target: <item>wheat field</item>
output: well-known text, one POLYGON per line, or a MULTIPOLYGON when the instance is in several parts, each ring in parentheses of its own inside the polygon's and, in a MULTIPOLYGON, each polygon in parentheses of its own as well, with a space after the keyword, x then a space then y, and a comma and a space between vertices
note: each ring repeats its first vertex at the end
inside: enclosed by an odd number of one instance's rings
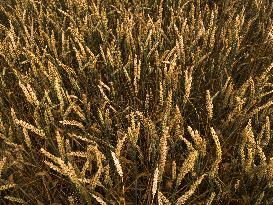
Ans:
POLYGON ((230 0, 224 1, 210 0, 29 0, 0 0, 0 205, 20 204, 29 205, 87 205, 91 204, 110 205, 219 205, 273 205, 273 200, 273 37, 273 2, 269 0, 230 0))

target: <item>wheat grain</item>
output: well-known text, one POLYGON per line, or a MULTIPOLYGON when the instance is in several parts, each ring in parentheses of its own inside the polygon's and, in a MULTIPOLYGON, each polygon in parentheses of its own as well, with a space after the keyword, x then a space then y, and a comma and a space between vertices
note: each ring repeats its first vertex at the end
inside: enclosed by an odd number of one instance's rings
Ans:
POLYGON ((40 106, 38 105, 40 104, 35 92, 34 91, 30 85, 31 84, 27 84, 27 87, 26 87, 28 91, 28 93, 30 96, 32 100, 32 104, 33 102, 36 106, 40 106))
POLYGON ((104 169, 104 181, 106 184, 111 186, 112 184, 113 186, 113 182, 110 176, 110 168, 109 164, 105 166, 104 169))
POLYGON ((72 151, 66 154, 69 156, 78 157, 87 158, 88 156, 86 152, 77 151, 73 152, 72 151))
POLYGON ((170 90, 167 97, 166 101, 166 105, 164 113, 162 122, 162 126, 163 130, 166 128, 167 123, 170 113, 172 105, 172 98, 173 94, 172 90, 170 90))
POLYGON ((44 160, 44 163, 49 167, 55 171, 59 173, 62 173, 62 171, 59 167, 48 161, 44 160))
POLYGON ((242 111, 243 110, 243 106, 246 102, 246 98, 242 99, 239 97, 235 97, 235 107, 233 111, 229 113, 227 117, 226 124, 227 124, 234 121, 234 116, 238 116, 242 111))
POLYGON ((122 168, 118 159, 116 156, 117 155, 113 152, 111 152, 112 157, 114 161, 114 163, 116 167, 117 171, 121 178, 122 177, 123 179, 123 173, 122 168))
POLYGON ((221 163, 222 159, 222 152, 220 142, 218 137, 213 127, 211 127, 211 133, 216 146, 216 159, 212 166, 210 174, 211 177, 215 177, 218 173, 219 165, 221 163))
POLYGON ((9 196, 4 196, 4 198, 12 202, 15 202, 21 204, 26 204, 26 202, 22 199, 17 197, 9 196))
POLYGON ((206 204, 207 205, 211 205, 216 195, 215 192, 212 192, 209 198, 207 199, 206 204))
POLYGON ((198 156, 198 152, 196 150, 192 150, 189 154, 185 161, 184 162, 177 177, 176 182, 176 187, 178 187, 181 183, 186 174, 193 170, 194 168, 194 166, 198 156))
POLYGON ((176 105, 175 110, 175 115, 172 122, 170 126, 171 128, 174 123, 175 129, 175 134, 174 136, 176 137, 185 135, 184 134, 184 121, 183 116, 178 105, 176 105))
POLYGON ((194 150, 194 148, 191 143, 192 142, 190 142, 186 139, 181 136, 179 136, 182 141, 186 144, 188 150, 190 151, 194 150))
POLYGON ((260 161, 258 166, 257 167, 257 172, 256 170, 257 176, 258 179, 262 179, 265 175, 266 177, 267 167, 267 162, 266 164, 267 159, 265 154, 262 148, 258 145, 257 144, 256 151, 256 155, 259 157, 260 161))
MULTIPOLYGON (((81 178, 84 178, 86 176, 86 172, 90 166, 91 164, 90 160, 88 158, 87 160, 84 164, 81 171, 81 178)), ((77 156, 79 156, 87 158, 88 156, 84 153, 76 153, 77 156), (83 155, 78 155, 78 154, 82 154, 83 155)))
POLYGON ((269 180, 273 180, 273 158, 272 156, 269 160, 267 167, 267 175, 269 180))
POLYGON ((256 114, 265 109, 268 108, 273 105, 273 101, 270 101, 261 106, 253 110, 249 115, 249 117, 251 117, 256 114))
POLYGON ((142 112, 136 111, 135 114, 138 115, 141 120, 146 128, 148 128, 148 130, 151 135, 153 139, 157 139, 158 137, 157 130, 156 132, 156 127, 152 120, 148 118, 145 117, 142 112))
MULTIPOLYGON (((225 90, 224 89, 225 94, 223 102, 223 106, 226 107, 227 107, 227 106, 229 102, 231 97, 234 90, 234 86, 232 82, 230 82, 225 90)), ((227 84, 229 81, 230 80, 227 80, 227 84)))
POLYGON ((98 109, 98 113, 99 121, 104 128, 105 126, 105 121, 101 110, 103 109, 98 109))
POLYGON ((73 196, 70 196, 68 197, 69 205, 75 205, 75 200, 73 196))
POLYGON ((244 96, 246 93, 248 87, 252 85, 250 84, 253 83, 253 79, 250 77, 240 88, 238 92, 238 96, 244 96))
POLYGON ((196 189, 201 183, 206 175, 207 174, 204 174, 196 180, 190 187, 189 192, 188 190, 185 194, 184 192, 184 195, 178 198, 176 202, 176 205, 180 205, 185 204, 185 203, 194 193, 196 189))
POLYGON ((157 191, 158 184, 159 178, 159 170, 158 165, 155 170, 153 179, 152 190, 152 202, 154 199, 154 197, 157 191))
POLYGON ((84 142, 90 143, 94 143, 95 142, 85 137, 83 137, 79 135, 77 135, 74 133, 70 134, 72 133, 68 133, 68 134, 72 139, 76 139, 74 138, 79 139, 84 142))
POLYGON ((258 79, 258 83, 260 84, 264 84, 262 83, 267 82, 268 74, 271 70, 273 67, 273 63, 271 63, 269 67, 265 69, 265 70, 260 76, 258 79))
POLYGON ((4 132, 5 128, 4 126, 2 113, 0 111, 0 132, 4 132))
POLYGON ((58 146, 58 148, 60 155, 63 160, 65 159, 65 154, 64 141, 63 136, 61 136, 59 131, 57 129, 56 132, 56 138, 58 146))
POLYGON ((202 157, 204 157, 206 154, 206 141, 200 137, 200 135, 198 131, 196 130, 194 131, 189 125, 188 127, 188 131, 192 137, 202 157))
POLYGON ((263 190, 262 192, 257 199, 254 205, 258 205, 262 204, 263 198, 264 200, 265 193, 263 190))
POLYGON ((210 119, 212 119, 213 115, 213 104, 212 99, 210 93, 210 91, 208 90, 206 90, 206 106, 209 120, 210 119))
POLYGON ((240 181, 241 180, 237 179, 235 184, 234 185, 234 189, 237 190, 240 186, 240 181))
POLYGON ((135 56, 133 61, 134 67, 133 66, 134 72, 134 81, 133 81, 135 93, 137 95, 139 89, 138 86, 139 88, 139 83, 138 83, 140 79, 140 70, 141 62, 138 62, 138 59, 136 55, 135 56))
POLYGON ((5 156, 0 162, 0 180, 1 178, 3 169, 7 161, 7 159, 5 156))
POLYGON ((177 165, 175 160, 173 160, 172 163, 172 180, 174 181, 176 179, 177 173, 177 165))
POLYGON ((260 159, 260 164, 262 165, 266 165, 266 163, 267 159, 265 154, 262 148, 263 147, 261 147, 258 145, 257 144, 256 150, 258 155, 260 159))
POLYGON ((55 90, 57 94, 57 97, 60 103, 60 111, 63 112, 64 106, 64 102, 62 88, 60 84, 60 79, 57 77, 55 77, 54 86, 55 90))
POLYGON ((72 112, 74 106, 74 102, 71 102, 69 106, 66 110, 64 114, 63 113, 63 118, 66 119, 68 115, 72 112))
POLYGON ((0 187, 0 191, 2 191, 16 187, 16 184, 12 183, 4 185, 2 185, 0 187))
POLYGON ((110 110, 108 107, 105 112, 104 119, 105 117, 105 123, 108 128, 111 128, 112 122, 110 115, 110 110))
POLYGON ((163 91, 164 93, 162 82, 160 82, 159 87, 159 106, 162 107, 163 107, 163 93, 164 95, 163 91))
POLYGON ((191 69, 186 69, 185 72, 185 91, 184 98, 184 102, 185 104, 188 99, 190 95, 190 92, 192 84, 192 73, 191 69))
POLYGON ((163 134, 160 140, 159 148, 160 152, 159 167, 159 181, 161 181, 165 168, 166 161, 167 157, 168 149, 167 141, 169 137, 169 127, 167 127, 163 130, 163 134))
POLYGON ((183 35, 180 34, 178 30, 178 29, 174 23, 173 26, 174 24, 174 29, 176 33, 178 40, 176 40, 176 46, 178 55, 179 53, 179 58, 181 59, 183 67, 185 64, 185 55, 184 42, 183 35))
POLYGON ((99 203, 102 205, 107 205, 107 203, 100 197, 93 194, 92 195, 97 201, 99 203))
POLYGON ((31 131, 40 136, 44 138, 45 136, 45 134, 43 130, 39 129, 28 123, 22 120, 15 119, 15 123, 23 127, 24 128, 31 130, 31 131))
POLYGON ((26 86, 24 86, 19 80, 19 85, 21 88, 28 102, 32 104, 34 103, 34 99, 33 101, 31 94, 30 96, 29 91, 26 86))
POLYGON ((255 150, 256 148, 256 144, 254 135, 252 130, 251 119, 250 121, 249 119, 248 124, 244 130, 243 136, 244 135, 246 139, 247 153, 247 157, 245 163, 245 167, 244 167, 246 172, 249 173, 253 170, 255 150))
MULTIPOLYGON (((120 156, 120 154, 125 141, 127 139, 127 135, 124 135, 121 140, 120 138, 117 143, 116 150, 115 148, 115 153, 118 159, 120 156)), ((129 135, 130 137, 130 134, 128 131, 129 135)))
POLYGON ((270 125, 271 127, 269 117, 268 115, 266 118, 265 127, 264 125, 265 133, 265 138, 263 143, 262 146, 267 146, 269 143, 271 138, 271 134, 270 125))
POLYGON ((86 119, 86 118, 83 111, 82 110, 78 105, 74 105, 73 108, 76 113, 81 119, 83 121, 87 120, 86 119))
POLYGON ((148 91, 146 94, 144 105, 145 110, 148 111, 149 109, 150 99, 150 95, 148 91))
POLYGON ((109 98, 107 96, 103 90, 101 85, 98 85, 98 87, 100 91, 100 92, 102 95, 105 101, 110 102, 109 98))
POLYGON ((215 41, 215 37, 216 27, 214 26, 215 24, 214 20, 214 16, 217 16, 217 14, 214 14, 214 11, 211 12, 211 17, 208 30, 209 30, 209 31, 208 35, 210 36, 209 43, 209 47, 212 48, 213 48, 215 41))
POLYGON ((32 144, 31 146, 31 140, 28 134, 28 132, 26 128, 24 126, 23 128, 23 132, 25 140, 26 146, 27 144, 27 147, 31 149, 32 144))
POLYGON ((123 196, 121 197, 120 198, 121 203, 125 205, 126 204, 125 201, 125 190, 123 182, 124 182, 123 179, 124 181, 123 177, 123 173, 121 165, 119 161, 114 152, 111 151, 111 154, 114 161, 114 163, 118 173, 120 176, 122 180, 122 188, 123 196))
POLYGON ((64 125, 68 125, 75 126, 81 129, 84 129, 84 126, 82 125, 83 124, 75 120, 62 120, 64 121, 59 121, 60 123, 64 125))
POLYGON ((164 196, 162 192, 158 191, 158 204, 161 205, 171 205, 170 201, 164 196))

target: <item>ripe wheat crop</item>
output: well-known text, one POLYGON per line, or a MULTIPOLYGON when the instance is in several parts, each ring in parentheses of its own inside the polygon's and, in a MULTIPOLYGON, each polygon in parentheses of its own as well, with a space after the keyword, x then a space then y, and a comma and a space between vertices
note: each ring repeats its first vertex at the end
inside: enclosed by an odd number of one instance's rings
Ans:
POLYGON ((273 204, 273 142, 272 137, 273 101, 273 4, 271 0, 226 1, 210 0, 129 0, 125 1, 115 0, 0 0, 0 204, 48 205, 61 204, 75 205, 79 204, 126 205, 152 204, 167 205, 175 204, 202 205, 233 204, 273 204))

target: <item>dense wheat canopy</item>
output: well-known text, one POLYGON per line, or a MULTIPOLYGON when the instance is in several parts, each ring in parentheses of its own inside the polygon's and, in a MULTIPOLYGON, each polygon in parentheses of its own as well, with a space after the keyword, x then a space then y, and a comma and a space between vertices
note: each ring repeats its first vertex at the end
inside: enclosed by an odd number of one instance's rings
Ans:
POLYGON ((272 138, 273 104, 273 4, 271 0, 226 1, 206 0, 58 0, 0 0, 0 204, 54 205, 59 204, 75 205, 79 204, 124 205, 157 204, 161 205, 174 204, 204 205, 209 204, 273 204, 273 142, 272 138))

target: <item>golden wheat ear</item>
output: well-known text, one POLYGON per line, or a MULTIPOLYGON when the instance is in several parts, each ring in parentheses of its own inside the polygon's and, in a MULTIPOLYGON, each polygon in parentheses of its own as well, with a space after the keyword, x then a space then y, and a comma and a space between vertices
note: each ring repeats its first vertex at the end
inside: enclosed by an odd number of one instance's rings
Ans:
POLYGON ((185 204, 188 199, 193 195, 197 188, 201 183, 206 175, 207 174, 204 174, 200 177, 191 185, 189 190, 183 195, 177 199, 176 204, 179 205, 185 204))

